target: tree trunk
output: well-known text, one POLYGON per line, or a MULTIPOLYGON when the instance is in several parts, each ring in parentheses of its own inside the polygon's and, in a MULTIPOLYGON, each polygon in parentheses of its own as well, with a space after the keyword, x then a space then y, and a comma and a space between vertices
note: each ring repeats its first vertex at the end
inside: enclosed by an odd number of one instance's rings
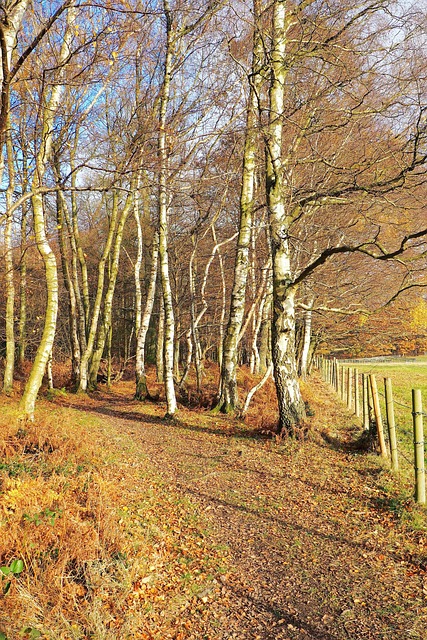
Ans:
POLYGON ((300 363, 300 375, 303 380, 305 380, 307 376, 308 370, 311 339, 312 311, 314 300, 312 299, 309 304, 309 308, 305 310, 304 319, 304 331, 303 344, 300 363))
POLYGON ((81 355, 86 350, 89 327, 90 311, 87 267, 84 253, 80 241, 78 222, 78 210, 75 190, 77 179, 77 173, 75 170, 75 162, 74 158, 76 151, 78 140, 78 130, 76 130, 73 144, 70 149, 71 184, 72 190, 70 195, 71 205, 71 212, 66 205, 64 209, 64 214, 67 226, 69 239, 71 250, 71 262, 72 278, 78 311, 78 331, 81 355), (81 276, 79 278, 79 267, 81 276))
POLYGON ((6 292, 6 357, 3 384, 3 392, 9 395, 12 391, 15 361, 15 339, 14 322, 15 292, 12 237, 13 229, 13 221, 11 211, 14 188, 14 174, 13 151, 10 124, 10 91, 12 54, 16 44, 17 34, 28 6, 28 0, 18 0, 13 3, 9 3, 1 7, 2 11, 0 18, 0 83, 1 87, 0 112, 0 184, 3 180, 4 164, 4 147, 6 142, 8 170, 8 186, 6 192, 6 219, 4 241, 5 246, 6 292))
MULTIPOLYGON (((225 278, 224 265, 220 248, 218 248, 218 258, 220 270, 221 280, 221 312, 219 322, 219 330, 218 353, 218 365, 220 373, 222 369, 222 357, 223 351, 222 351, 224 336, 224 325, 226 309, 226 282, 225 278)), ((212 228, 213 241, 217 244, 217 240, 214 225, 212 228)))
POLYGON ((55 335, 58 306, 58 279, 56 258, 48 241, 45 228, 46 224, 43 206, 42 196, 35 192, 41 185, 47 164, 51 156, 55 116, 58 109, 63 91, 63 87, 60 83, 62 73, 70 52, 70 44, 72 36, 71 27, 75 17, 75 9, 69 8, 67 14, 67 24, 58 59, 58 65, 60 76, 58 81, 51 89, 50 96, 45 105, 43 113, 42 143, 36 157, 36 169, 33 181, 33 188, 34 194, 32 198, 35 237, 37 246, 44 263, 47 291, 47 301, 43 333, 29 377, 21 401, 21 408, 27 418, 32 420, 34 416, 35 402, 41 385, 48 360, 52 350, 55 335))
POLYGON ((252 224, 255 178, 255 163, 257 146, 258 110, 258 101, 262 77, 259 71, 263 52, 261 35, 258 29, 258 22, 259 10, 258 1, 254 0, 254 26, 252 68, 251 81, 248 101, 243 166, 242 185, 240 199, 240 217, 238 242, 235 265, 233 286, 231 296, 229 321, 227 326, 222 349, 220 387, 220 398, 214 411, 221 411, 227 413, 235 411, 238 405, 237 372, 237 356, 239 336, 245 310, 246 286, 248 275, 248 258, 252 224))
POLYGON ((54 388, 53 374, 52 367, 53 356, 52 352, 51 352, 48 359, 46 367, 47 385, 49 391, 52 391, 54 388))
POLYGON ((71 184, 72 188, 71 195, 71 222, 69 226, 71 227, 70 237, 73 254, 73 275, 75 282, 75 289, 78 294, 78 298, 80 321, 80 330, 81 352, 85 350, 88 337, 90 317, 90 306, 89 289, 87 267, 85 255, 80 240, 80 236, 78 222, 78 209, 75 190, 77 181, 77 173, 75 169, 75 155, 77 151, 78 139, 78 130, 75 134, 74 144, 70 150, 71 184), (78 277, 77 260, 80 266, 81 280, 81 294, 78 277))
POLYGON ((272 355, 279 410, 279 433, 283 435, 294 435, 305 414, 304 406, 299 387, 295 356, 295 301, 296 289, 292 282, 291 259, 291 248, 289 234, 289 227, 291 220, 287 217, 285 208, 286 184, 282 155, 283 114, 286 71, 285 63, 287 22, 286 15, 286 3, 282 0, 275 0, 273 4, 273 29, 271 51, 271 81, 269 94, 270 106, 268 132, 266 150, 266 184, 273 266, 273 309, 272 332, 272 355))
POLYGON ((104 288, 106 262, 110 253, 112 245, 118 217, 117 195, 115 192, 114 197, 109 229, 103 252, 98 267, 98 276, 96 294, 93 305, 92 314, 86 348, 82 354, 80 372, 80 378, 77 391, 85 393, 88 389, 89 379, 89 363, 93 353, 98 326, 104 288))
POLYGON ((153 239, 151 262, 150 276, 144 312, 141 319, 139 330, 137 335, 136 354, 136 365, 135 369, 136 381, 136 386, 135 399, 140 400, 145 400, 149 395, 146 378, 145 365, 145 343, 154 304, 157 277, 158 263, 158 234, 156 233, 153 239))
POLYGON ((175 329, 171 287, 169 273, 168 244, 168 192, 167 188, 168 174, 167 131, 166 123, 167 119, 167 108, 169 103, 173 48, 173 30, 172 17, 168 0, 164 0, 163 7, 166 20, 166 48, 164 66, 164 73, 160 99, 159 114, 158 152, 159 164, 159 185, 158 189, 159 223, 159 257, 164 309, 164 314, 163 365, 165 390, 168 416, 173 416, 177 408, 173 374, 174 346, 174 335, 175 329))
POLYGON ((56 259, 45 234, 45 220, 42 197, 36 194, 32 199, 35 237, 37 246, 44 262, 47 293, 47 301, 43 333, 30 374, 24 390, 20 405, 27 419, 34 420, 35 403, 52 350, 55 333, 58 307, 58 279, 56 259))
POLYGON ((12 234, 13 218, 11 211, 11 207, 13 202, 14 182, 14 174, 13 155, 9 118, 7 118, 6 144, 7 148, 8 177, 9 183, 6 192, 6 219, 4 239, 5 248, 6 288, 6 355, 3 385, 3 392, 8 395, 12 392, 15 360, 15 335, 14 326, 15 304, 15 294, 13 252, 12 234))
MULTIPOLYGON (((117 229, 113 250, 110 274, 107 290, 104 298, 103 317, 97 340, 97 344, 92 356, 89 377, 89 389, 96 389, 98 371, 104 350, 106 340, 111 324, 113 300, 116 282, 119 269, 120 254, 124 230, 127 218, 133 206, 134 191, 131 185, 131 189, 128 195, 121 214, 117 229)), ((126 361, 127 339, 125 335, 125 348, 124 357, 126 361)))
POLYGON ((78 315, 75 289, 69 266, 66 233, 65 209, 66 205, 63 192, 59 188, 60 175, 59 164, 59 160, 56 156, 54 159, 54 167, 55 177, 57 181, 58 189, 56 196, 57 200, 57 223, 62 271, 64 285, 68 295, 69 315, 69 324, 71 344, 72 360, 72 383, 76 384, 80 376, 80 364, 81 354, 79 337, 78 332, 78 315))
POLYGON ((165 317, 164 312, 163 297, 160 291, 159 305, 158 324, 157 328, 156 351, 156 376, 157 382, 164 383, 164 357, 163 353, 164 337, 164 323, 165 317))
POLYGON ((271 315, 272 293, 272 283, 270 277, 270 283, 267 291, 267 295, 263 310, 260 332, 259 363, 260 361, 260 372, 264 373, 268 367, 271 361, 271 315))
MULTIPOLYGON (((19 302, 19 316, 18 339, 18 348, 17 359, 19 367, 22 369, 25 361, 27 323, 27 258, 26 254, 27 246, 27 229, 28 203, 27 201, 22 204, 21 217, 21 228, 20 247, 21 251, 20 264, 20 279, 19 302)), ((28 186, 27 155, 25 150, 23 150, 23 174, 22 189, 24 194, 27 190, 28 186)))

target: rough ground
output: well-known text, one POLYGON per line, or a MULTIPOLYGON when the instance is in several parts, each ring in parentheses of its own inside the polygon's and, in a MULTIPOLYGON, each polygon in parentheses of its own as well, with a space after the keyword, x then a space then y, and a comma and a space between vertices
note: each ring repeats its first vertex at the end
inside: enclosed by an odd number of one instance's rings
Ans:
MULTIPOLYGON (((191 500, 201 518, 206 520, 212 545, 225 557, 226 574, 214 576, 206 591, 198 594, 204 613, 175 636, 152 635, 156 638, 168 637, 219 640, 228 638, 274 640, 314 639, 321 640, 361 639, 392 640, 427 639, 427 532, 420 526, 416 531, 401 520, 404 510, 412 507, 383 489, 383 482, 394 483, 375 456, 357 451, 352 445, 358 434, 351 418, 338 408, 335 400, 320 381, 315 381, 316 414, 312 420, 313 435, 303 442, 277 443, 269 437, 255 434, 240 423, 221 417, 181 410, 175 423, 163 421, 164 407, 130 400, 130 388, 109 394, 98 394, 89 402, 71 401, 75 410, 93 412, 102 416, 104 432, 111 444, 111 450, 123 456, 123 466, 117 473, 126 475, 125 464, 131 459, 132 473, 141 465, 152 465, 167 487, 191 500)), ((124 502, 130 489, 123 476, 123 481, 124 502)))

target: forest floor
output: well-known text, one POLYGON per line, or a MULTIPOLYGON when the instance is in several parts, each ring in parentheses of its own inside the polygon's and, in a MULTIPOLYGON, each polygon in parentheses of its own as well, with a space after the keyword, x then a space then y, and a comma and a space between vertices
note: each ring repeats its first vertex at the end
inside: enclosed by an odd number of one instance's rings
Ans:
MULTIPOLYGON (((116 564, 114 571, 104 564, 96 573, 93 558, 69 558, 62 566, 61 587, 71 595, 59 607, 51 593, 44 603, 41 594, 48 569, 46 563, 39 572, 29 566, 28 548, 15 546, 14 557, 23 557, 29 575, 39 582, 38 602, 29 606, 31 587, 24 571, 0 604, 0 628, 7 638, 115 638, 195 640, 304 640, 392 640, 427 639, 427 538, 425 510, 416 506, 377 456, 357 449, 360 426, 338 403, 330 390, 314 376, 307 391, 313 413, 307 438, 283 443, 241 421, 181 407, 176 421, 164 421, 165 406, 160 403, 138 403, 132 399, 132 383, 122 383, 111 392, 99 392, 84 398, 69 394, 55 398, 53 407, 61 423, 64 414, 87 435, 86 469, 78 471, 93 494, 82 501, 83 484, 79 487, 80 503, 98 519, 98 533, 116 564), (26 598, 26 631, 22 610, 26 598)), ((38 518, 37 529, 53 527, 55 508, 66 535, 66 506, 60 510, 57 504, 25 518, 17 537, 38 518)), ((58 530, 49 548, 55 547, 55 563, 67 547, 58 530)), ((64 494, 72 484, 73 473, 66 484, 57 480, 56 497, 64 494)), ((15 504, 8 517, 17 519, 20 510, 15 504)))

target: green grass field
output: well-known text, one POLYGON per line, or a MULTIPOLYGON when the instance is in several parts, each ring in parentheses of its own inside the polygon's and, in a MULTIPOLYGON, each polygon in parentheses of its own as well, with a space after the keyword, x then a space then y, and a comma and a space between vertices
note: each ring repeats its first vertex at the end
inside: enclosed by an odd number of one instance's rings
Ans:
POLYGON ((424 422, 424 434, 427 430, 427 357, 421 357, 410 363, 401 363, 397 361, 383 362, 358 363, 353 365, 360 373, 375 374, 380 395, 381 407, 386 437, 388 439, 384 392, 384 379, 388 377, 392 382, 396 428, 398 442, 400 474, 408 483, 413 481, 413 431, 412 408, 412 389, 421 389, 423 401, 423 410, 426 415, 424 422))

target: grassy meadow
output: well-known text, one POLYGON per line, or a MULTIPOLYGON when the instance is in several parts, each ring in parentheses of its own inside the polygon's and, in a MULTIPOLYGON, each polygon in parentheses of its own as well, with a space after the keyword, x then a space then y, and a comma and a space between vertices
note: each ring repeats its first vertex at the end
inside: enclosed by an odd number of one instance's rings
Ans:
MULTIPOLYGON (((400 475, 406 487, 410 487, 413 480, 413 432, 412 409, 412 389, 421 389, 423 401, 423 411, 427 414, 427 357, 420 357, 411 362, 400 362, 396 360, 385 362, 358 363, 351 366, 358 369, 359 373, 375 374, 380 395, 381 408, 386 437, 388 441, 385 405, 384 388, 384 378, 390 378, 392 382, 396 430, 398 440, 400 475)), ((424 433, 427 428, 427 419, 424 419, 424 433)))

